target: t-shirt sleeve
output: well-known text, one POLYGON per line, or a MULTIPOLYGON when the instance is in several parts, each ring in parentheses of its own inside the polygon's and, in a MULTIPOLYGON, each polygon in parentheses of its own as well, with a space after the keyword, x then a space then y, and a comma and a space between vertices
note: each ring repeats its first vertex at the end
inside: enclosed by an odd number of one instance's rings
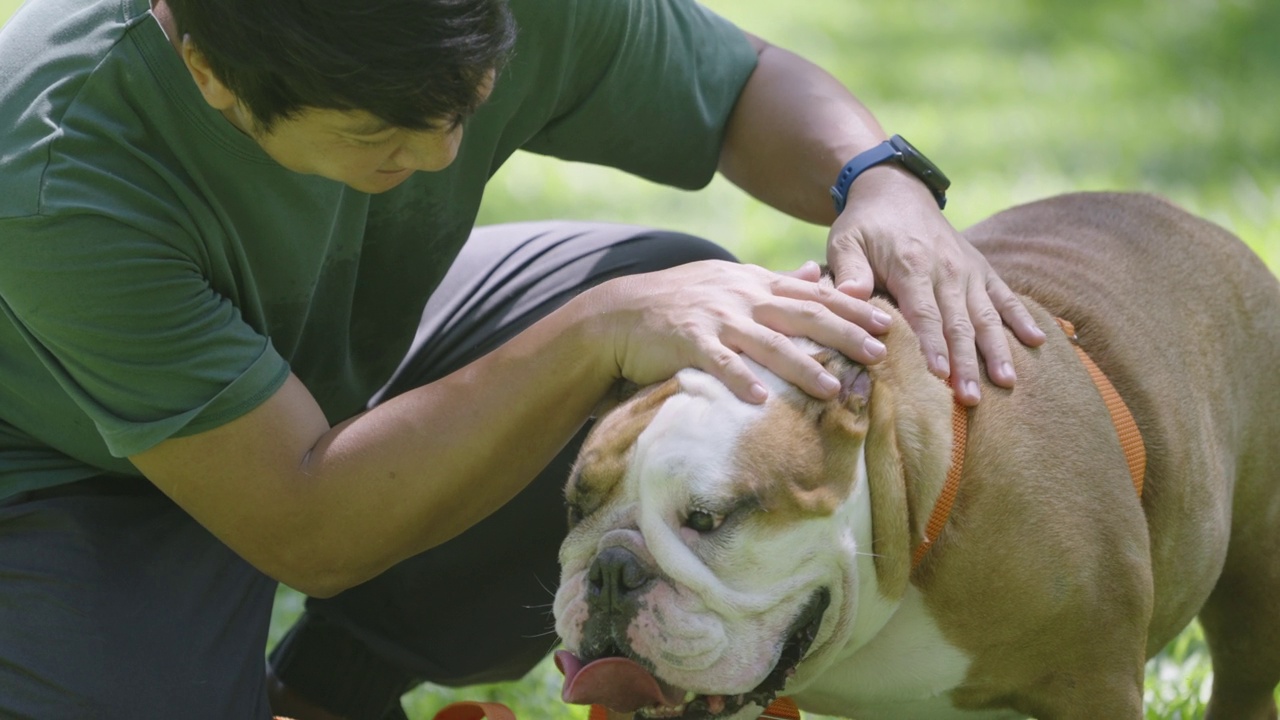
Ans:
POLYGON ((756 66, 756 53, 740 29, 705 8, 687 0, 577 0, 571 20, 555 30, 565 34, 559 42, 562 77, 554 116, 524 149, 565 159, 612 166, 654 181, 692 190, 706 185, 715 173, 727 120, 745 82, 756 66))
POLYGON ((59 217, 35 217, 4 221, 0 235, 0 307, 63 391, 91 419, 114 457, 137 454, 168 438, 209 430, 240 416, 267 399, 287 379, 289 367, 264 336, 249 326, 229 300, 215 292, 200 270, 198 259, 155 237, 111 219, 90 213, 59 217))

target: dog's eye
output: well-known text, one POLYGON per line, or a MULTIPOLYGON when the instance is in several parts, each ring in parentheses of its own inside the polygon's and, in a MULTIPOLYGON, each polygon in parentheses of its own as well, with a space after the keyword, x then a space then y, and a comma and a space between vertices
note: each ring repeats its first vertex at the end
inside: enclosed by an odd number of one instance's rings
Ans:
POLYGON ((702 509, 693 509, 689 513, 685 520, 685 526, 699 533, 707 533, 716 530, 722 522, 724 518, 702 509))

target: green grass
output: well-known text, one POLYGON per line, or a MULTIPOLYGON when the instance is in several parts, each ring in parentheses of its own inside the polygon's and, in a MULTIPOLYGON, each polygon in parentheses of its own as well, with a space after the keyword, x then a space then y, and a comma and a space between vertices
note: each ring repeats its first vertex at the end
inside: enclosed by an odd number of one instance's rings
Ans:
MULTIPOLYGON (((904 134, 936 161, 955 182, 947 214, 958 228, 1007 206, 1060 192, 1109 189, 1156 192, 1235 231, 1275 269, 1280 265, 1280 98, 1275 80, 1280 74, 1280 5, 1273 0, 1000 0, 885 2, 866 0, 710 0, 710 7, 778 45, 799 50, 846 83, 877 115, 887 130, 904 134)), ((517 156, 495 176, 480 215, 483 223, 551 217, 611 220, 659 225, 715 238, 749 261, 780 269, 823 257, 824 230, 785 217, 745 197, 723 180, 696 194, 663 189, 606 169, 558 164, 535 156, 517 156)), ((1193 625, 1147 667, 1147 719, 1184 720, 1202 717, 1210 672, 1200 631, 1193 625)), ((586 718, 583 710, 560 705, 556 671, 545 662, 522 683, 452 692, 428 687, 411 694, 405 702, 412 718, 425 718, 453 699, 490 699, 509 703, 522 718, 586 718)), ((302 606, 296 593, 281 589, 273 625, 273 642, 302 606)), ((0 18, 6 18, 19 3, 0 0, 0 18)))

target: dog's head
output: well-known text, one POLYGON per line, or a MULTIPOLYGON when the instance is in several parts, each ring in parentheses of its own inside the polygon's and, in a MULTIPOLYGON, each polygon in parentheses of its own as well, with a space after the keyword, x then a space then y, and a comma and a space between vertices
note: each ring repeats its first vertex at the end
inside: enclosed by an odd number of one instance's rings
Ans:
POLYGON ((689 719, 753 717, 795 676, 819 667, 847 637, 857 595, 859 549, 849 514, 856 486, 864 485, 863 450, 869 424, 872 379, 866 369, 829 350, 813 347, 814 356, 843 381, 839 398, 820 402, 756 367, 772 388, 766 405, 744 404, 710 375, 687 369, 663 384, 646 388, 599 420, 584 445, 567 489, 571 528, 559 554, 563 573, 555 602, 556 627, 567 649, 556 658, 566 675, 566 701, 603 704, 619 711, 639 711, 640 716, 689 719))

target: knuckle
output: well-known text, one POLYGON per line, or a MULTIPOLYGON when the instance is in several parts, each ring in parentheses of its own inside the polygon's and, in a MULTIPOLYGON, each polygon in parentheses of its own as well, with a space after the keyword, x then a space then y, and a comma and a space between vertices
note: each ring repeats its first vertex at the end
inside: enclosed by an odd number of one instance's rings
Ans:
POLYGON ((762 344, 766 352, 777 355, 786 353, 792 346, 790 339, 781 333, 771 332, 763 339, 762 344))
POLYGON ((974 324, 984 329, 999 329, 1003 324, 1001 316, 997 309, 992 305, 988 304, 984 304, 972 317, 974 324))
POLYGON ((815 320, 824 316, 828 311, 825 305, 820 302, 812 300, 801 301, 798 307, 798 313, 804 320, 815 320))
POLYGON ((855 227, 851 227, 839 233, 832 233, 829 237, 827 245, 829 250, 840 252, 856 250, 861 250, 863 246, 863 234, 855 227))
POLYGON ((912 237, 900 242, 898 255, 903 271, 913 276, 929 276, 936 256, 926 244, 917 238, 912 237))
POLYGON ((963 265, 956 258, 948 256, 938 257, 937 266, 938 277, 945 282, 951 282, 956 280, 963 275, 963 265))
POLYGON ((939 308, 934 303, 916 303, 909 307, 905 306, 900 308, 901 311, 913 325, 919 324, 923 324, 933 327, 941 326, 942 318, 939 308))
POLYGON ((960 342, 970 346, 973 342, 975 337, 975 332, 974 325, 970 322, 968 318, 958 318, 952 320, 948 325, 947 334, 953 342, 960 342))
POLYGON ((734 368, 738 360, 738 356, 734 353, 726 348, 721 348, 712 352, 711 361, 713 366, 722 372, 727 372, 734 368))
POLYGON ((702 362, 695 362, 694 365, 699 365, 709 370, 724 371, 732 367, 738 359, 737 354, 717 340, 710 337, 702 337, 695 343, 695 352, 702 358, 702 362))

